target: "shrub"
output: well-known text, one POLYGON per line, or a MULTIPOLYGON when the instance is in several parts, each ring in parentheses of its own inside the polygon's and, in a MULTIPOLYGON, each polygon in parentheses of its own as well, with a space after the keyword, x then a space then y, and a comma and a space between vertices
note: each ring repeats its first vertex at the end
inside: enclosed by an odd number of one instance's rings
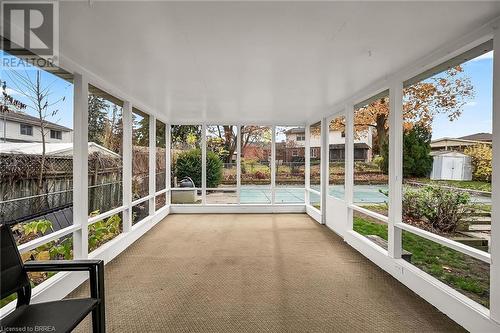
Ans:
POLYGON ((471 157, 472 170, 473 180, 491 182, 492 170, 492 149, 491 145, 482 144, 470 147, 467 147, 463 152, 471 157))
POLYGON ((254 178, 257 179, 261 180, 262 179, 267 179, 269 178, 269 174, 263 171, 256 171, 254 174, 254 178))
MULTIPOLYGON (((200 149, 193 149, 188 151, 180 153, 177 157, 175 169, 175 173, 178 180, 180 180, 186 177, 190 177, 194 182, 196 187, 202 187, 202 158, 200 149)), ((223 173, 223 162, 219 159, 218 155, 211 151, 207 151, 207 187, 212 188, 218 187, 222 179, 223 173)))
POLYGON ((404 132, 403 143, 403 173, 404 177, 425 177, 429 175, 432 169, 433 159, 431 155, 430 156, 431 148, 430 143, 432 134, 426 127, 415 125, 411 130, 404 132))
POLYGON ((454 232, 463 221, 473 213, 473 209, 471 205, 470 195, 466 192, 435 186, 427 186, 421 189, 416 189, 406 188, 403 195, 403 214, 409 221, 422 220, 427 224, 428 229, 447 233, 454 232))
MULTIPOLYGON (((403 177, 425 177, 429 175, 432 169, 433 159, 431 155, 430 156, 431 148, 430 144, 432 135, 428 128, 419 125, 415 125, 409 130, 405 131, 403 138, 403 177)), ((384 174, 388 174, 389 162, 389 147, 387 141, 381 148, 381 160, 377 162, 384 174)), ((376 162, 377 157, 374 161, 376 162)))
POLYGON ((377 165, 379 169, 384 171, 384 173, 388 173, 385 170, 385 165, 387 162, 385 158, 379 155, 378 155, 374 157, 372 161, 375 165, 377 165))
POLYGON ((121 233, 121 218, 119 215, 115 214, 105 220, 101 220, 96 222, 92 224, 88 227, 88 236, 89 252, 91 252, 109 240, 121 233))

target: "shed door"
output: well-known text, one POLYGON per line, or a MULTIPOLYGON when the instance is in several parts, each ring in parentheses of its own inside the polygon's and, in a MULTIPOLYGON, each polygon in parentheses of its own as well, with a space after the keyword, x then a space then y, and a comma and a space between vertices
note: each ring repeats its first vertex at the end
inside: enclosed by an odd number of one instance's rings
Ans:
POLYGON ((460 157, 443 157, 443 163, 442 178, 446 180, 462 180, 463 167, 462 163, 464 158, 460 157))

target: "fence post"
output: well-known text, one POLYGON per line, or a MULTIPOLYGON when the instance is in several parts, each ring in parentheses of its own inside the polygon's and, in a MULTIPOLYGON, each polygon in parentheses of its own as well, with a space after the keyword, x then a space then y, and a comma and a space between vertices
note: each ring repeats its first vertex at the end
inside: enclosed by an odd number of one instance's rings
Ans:
POLYGON ((74 129, 73 136, 74 140, 73 147, 73 223, 81 227, 73 233, 73 255, 75 259, 84 259, 88 257, 88 80, 83 74, 74 74, 74 116, 73 125, 74 129))

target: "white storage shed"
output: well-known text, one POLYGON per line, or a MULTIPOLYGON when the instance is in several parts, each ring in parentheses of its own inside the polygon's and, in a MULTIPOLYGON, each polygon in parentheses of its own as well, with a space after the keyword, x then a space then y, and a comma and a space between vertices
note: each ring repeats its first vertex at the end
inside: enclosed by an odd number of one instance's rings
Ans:
POLYGON ((433 166, 431 174, 431 180, 472 180, 472 169, 470 156, 454 151, 442 151, 433 153, 433 166))

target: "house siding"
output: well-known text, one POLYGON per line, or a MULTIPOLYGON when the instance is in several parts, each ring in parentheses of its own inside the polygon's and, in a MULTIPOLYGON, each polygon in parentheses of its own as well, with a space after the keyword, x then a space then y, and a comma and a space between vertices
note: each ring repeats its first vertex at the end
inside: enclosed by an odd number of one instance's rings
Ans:
MULTIPOLYGON (((6 135, 5 137, 8 142, 42 142, 42 137, 41 128, 33 125, 33 135, 22 135, 20 129, 22 123, 7 120, 6 125, 6 135)), ((69 143, 73 141, 73 135, 71 131, 61 131, 62 135, 62 139, 52 139, 50 136, 50 128, 45 128, 45 141, 48 143, 69 143)), ((4 123, 3 118, 0 122, 0 140, 3 141, 4 137, 4 123)))

